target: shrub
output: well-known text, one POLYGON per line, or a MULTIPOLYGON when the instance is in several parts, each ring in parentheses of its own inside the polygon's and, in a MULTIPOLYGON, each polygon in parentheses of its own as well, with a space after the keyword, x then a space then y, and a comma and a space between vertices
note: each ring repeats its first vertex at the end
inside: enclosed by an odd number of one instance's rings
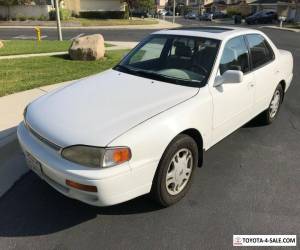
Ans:
POLYGON ((46 16, 42 15, 39 17, 38 16, 38 20, 41 21, 46 21, 48 18, 46 16))
MULTIPOLYGON (((70 19, 70 18, 72 14, 72 12, 70 10, 66 9, 60 9, 60 19, 62 20, 66 20, 70 19)), ((56 20, 56 10, 51 10, 49 13, 50 20, 56 20)))
POLYGON ((66 20, 70 19, 70 18, 72 14, 72 12, 70 10, 66 9, 61 9, 60 12, 60 16, 61 20, 66 20))
POLYGON ((35 16, 31 16, 27 18, 29 19, 27 20, 33 20, 33 21, 37 19, 35 16))
POLYGON ((19 21, 26 21, 27 19, 27 17, 22 15, 17 14, 19 15, 16 16, 16 20, 19 21))
POLYGON ((235 9, 227 9, 227 15, 231 17, 235 15, 241 15, 241 12, 239 10, 235 9))
POLYGON ((124 19, 125 17, 125 12, 123 11, 83 11, 81 12, 80 13, 80 17, 84 18, 99 19, 124 19))

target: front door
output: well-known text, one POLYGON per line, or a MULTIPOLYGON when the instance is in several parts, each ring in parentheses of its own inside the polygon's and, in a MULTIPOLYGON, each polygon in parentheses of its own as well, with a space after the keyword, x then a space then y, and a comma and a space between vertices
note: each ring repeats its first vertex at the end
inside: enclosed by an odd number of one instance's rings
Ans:
POLYGON ((219 74, 221 75, 228 70, 241 70, 244 74, 243 81, 240 83, 227 83, 216 87, 212 87, 211 91, 213 98, 214 113, 213 114, 213 145, 248 121, 251 116, 254 100, 254 85, 254 75, 250 72, 249 55, 245 40, 243 36, 239 36, 232 39, 227 42, 224 48, 219 68, 219 74))

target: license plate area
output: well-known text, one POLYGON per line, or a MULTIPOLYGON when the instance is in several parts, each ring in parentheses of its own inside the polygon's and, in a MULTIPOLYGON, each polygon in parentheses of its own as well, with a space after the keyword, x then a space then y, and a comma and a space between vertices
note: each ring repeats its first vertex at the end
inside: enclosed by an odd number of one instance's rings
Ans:
POLYGON ((43 174, 42 170, 41 163, 33 157, 30 153, 26 152, 25 154, 27 163, 30 169, 34 171, 37 175, 42 176, 43 174))

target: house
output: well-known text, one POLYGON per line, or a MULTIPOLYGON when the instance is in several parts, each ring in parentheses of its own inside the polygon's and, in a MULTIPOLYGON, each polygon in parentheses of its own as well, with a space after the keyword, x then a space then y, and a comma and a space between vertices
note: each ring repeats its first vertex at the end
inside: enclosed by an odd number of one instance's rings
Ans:
POLYGON ((278 16, 282 16, 287 18, 288 21, 294 21, 299 22, 300 20, 300 4, 296 2, 298 1, 296 0, 258 0, 254 1, 249 4, 251 7, 252 12, 263 11, 273 11, 277 12, 278 16))
POLYGON ((119 0, 64 0, 63 3, 66 9, 68 9, 78 14, 80 12, 85 11, 83 12, 92 11, 97 11, 106 12, 110 11, 115 12, 121 12, 125 11, 125 3, 119 0))
POLYGON ((156 0, 156 7, 157 11, 164 10, 168 2, 168 0, 156 0))

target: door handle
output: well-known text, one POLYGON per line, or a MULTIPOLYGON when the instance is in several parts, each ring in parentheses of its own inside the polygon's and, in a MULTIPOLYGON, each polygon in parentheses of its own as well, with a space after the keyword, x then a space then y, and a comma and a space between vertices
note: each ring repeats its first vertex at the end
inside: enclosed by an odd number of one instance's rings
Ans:
POLYGON ((277 70, 273 73, 276 74, 277 74, 281 71, 277 70))

